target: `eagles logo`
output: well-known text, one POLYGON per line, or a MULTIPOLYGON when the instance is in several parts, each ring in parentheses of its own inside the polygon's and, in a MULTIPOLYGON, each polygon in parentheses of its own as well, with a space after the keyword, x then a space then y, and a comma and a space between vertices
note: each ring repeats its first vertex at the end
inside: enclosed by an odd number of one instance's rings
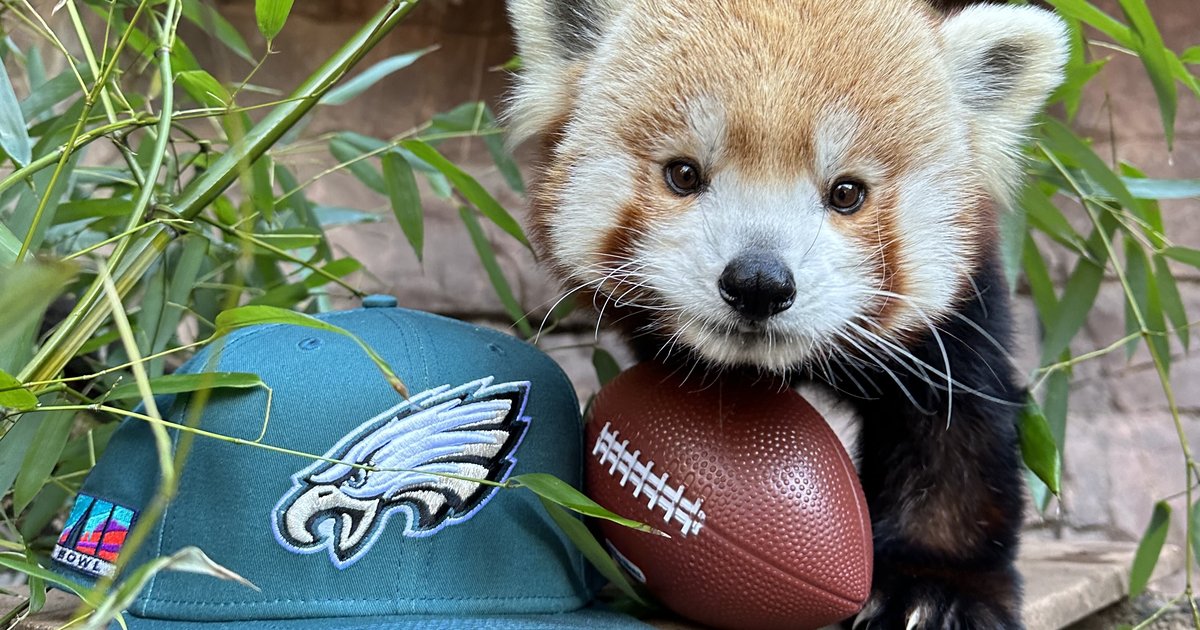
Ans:
POLYGON ((480 480, 505 482, 516 461, 514 454, 528 428, 529 419, 523 415, 529 389, 527 381, 492 385, 492 376, 452 388, 448 384, 418 394, 357 427, 323 455, 340 463, 318 461, 292 476, 293 489, 278 502, 271 517, 276 540, 287 550, 308 555, 327 548, 332 563, 341 570, 353 564, 369 551, 394 512, 406 513, 405 536, 424 537, 471 518, 494 494, 497 487, 481 484, 480 480))

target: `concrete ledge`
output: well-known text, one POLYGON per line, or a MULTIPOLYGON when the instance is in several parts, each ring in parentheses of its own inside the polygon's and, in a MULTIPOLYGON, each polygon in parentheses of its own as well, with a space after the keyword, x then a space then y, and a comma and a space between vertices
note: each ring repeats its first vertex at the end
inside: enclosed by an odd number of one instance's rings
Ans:
MULTIPOLYGON (((1018 564, 1025 579, 1025 604, 1024 615, 1028 630, 1056 630, 1077 622, 1123 599, 1127 591, 1130 568, 1136 548, 1135 543, 1044 541, 1026 540, 1018 564)), ((28 630, 49 630, 61 627, 71 619, 79 602, 74 597, 57 591, 51 591, 44 611, 21 622, 15 627, 28 630)), ((1184 560, 1182 550, 1174 546, 1166 546, 1155 570, 1155 579, 1173 575, 1182 569, 1184 560)), ((692 630, 698 627, 676 619, 651 619, 652 625, 663 630, 692 630)), ((0 593, 0 612, 7 611, 21 602, 21 598, 0 593)))

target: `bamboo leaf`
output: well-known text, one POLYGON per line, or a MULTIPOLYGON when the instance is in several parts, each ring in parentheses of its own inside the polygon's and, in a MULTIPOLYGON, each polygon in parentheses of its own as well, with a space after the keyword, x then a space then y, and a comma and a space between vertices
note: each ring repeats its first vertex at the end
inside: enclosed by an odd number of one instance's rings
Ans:
POLYGON ((163 571, 175 571, 205 575, 223 580, 235 582, 255 591, 261 590, 248 580, 236 573, 214 562, 197 547, 185 547, 169 556, 159 557, 141 566, 119 585, 115 592, 97 606, 95 613, 89 617, 84 627, 87 630, 100 630, 107 627, 112 620, 122 611, 128 608, 154 576, 163 571))
POLYGON ((342 85, 329 91, 319 102, 324 105, 341 105, 351 100, 372 86, 385 77, 399 70, 406 68, 425 55, 437 49, 436 45, 411 52, 393 56, 378 62, 347 81, 342 85))
POLYGON ((1084 323, 1099 292, 1104 273, 1104 267, 1087 258, 1081 257, 1077 262, 1054 312, 1048 319, 1043 340, 1042 364, 1048 363, 1068 348, 1071 341, 1084 323))
POLYGON ((382 358, 371 348, 355 335, 339 327, 305 314, 274 307, 261 305, 239 307, 222 312, 215 318, 216 330, 213 337, 221 336, 244 327, 269 324, 281 324, 301 326, 331 332, 345 336, 355 342, 377 366, 394 389, 404 397, 408 396, 407 388, 382 358))
POLYGON ((487 218, 527 247, 531 247, 518 222, 473 178, 464 172, 425 142, 411 140, 403 142, 402 146, 421 160, 435 167, 447 177, 457 190, 487 218))
POLYGON ((271 42, 281 31, 292 9, 293 0, 255 0, 255 12, 257 24, 260 32, 267 41, 271 42))
POLYGON ((1163 255, 1194 267, 1200 268, 1200 250, 1179 246, 1166 247, 1162 252, 1163 255))
POLYGON ((1190 349, 1190 328, 1187 315, 1180 292, 1173 274, 1165 258, 1157 254, 1152 256, 1154 269, 1154 274, 1158 287, 1159 297, 1163 310, 1171 324, 1175 328, 1179 339, 1185 350, 1190 349))
POLYGON ((1140 199, 1166 200, 1173 199, 1188 199, 1200 197, 1200 179, 1161 179, 1139 178, 1121 178, 1131 194, 1140 199))
POLYGON ((235 27, 224 18, 218 11, 203 0, 185 0, 182 5, 182 15, 205 32, 212 35, 240 58, 251 64, 257 63, 245 41, 235 27))
POLYGON ((348 170, 360 181, 370 189, 380 194, 387 195, 387 188, 380 173, 365 160, 359 158, 366 152, 356 147, 339 134, 330 140, 329 147, 331 154, 342 163, 349 163, 348 170))
POLYGON ((18 102, 7 70, 0 68, 0 146, 9 157, 20 166, 27 166, 32 159, 32 147, 22 111, 18 102))
MULTIPOLYGON (((258 375, 251 373, 227 372, 203 372, 192 374, 171 374, 150 379, 149 386, 154 395, 185 393, 211 389, 234 388, 241 389, 267 386, 258 375)), ((137 383, 125 383, 113 388, 105 398, 109 400, 119 400, 140 399, 137 383)))
POLYGON ((15 424, 10 427, 7 432, 0 436, 0 497, 4 496, 11 487, 19 473, 24 460, 24 456, 35 438, 38 427, 38 422, 33 413, 17 417, 15 424))
POLYGON ((1055 495, 1059 495, 1061 483, 1061 457, 1047 421, 1036 401, 1030 397, 1020 415, 1019 423, 1020 441, 1023 458, 1027 466, 1047 487, 1055 495))
POLYGON ((1001 256, 1004 273, 1010 290, 1015 292, 1017 281, 1021 266, 1021 261, 1024 245, 1024 237, 1027 230, 1027 215, 1025 199, 1031 195, 1042 196, 1032 185, 1027 185, 1023 194, 1021 202, 1001 214, 1000 220, 1001 256))
POLYGON ((554 476, 543 473, 527 473, 512 477, 509 481, 517 486, 526 488, 542 498, 582 515, 603 519, 643 532, 669 538, 667 534, 657 529, 634 520, 622 517, 604 508, 572 486, 554 476))
POLYGON ((206 107, 220 109, 228 107, 232 102, 232 97, 228 90, 214 77, 204 70, 187 70, 176 73, 175 78, 178 85, 196 102, 206 107))
POLYGON ((92 589, 44 568, 17 553, 5 552, 0 552, 0 566, 32 577, 36 577, 64 588, 79 597, 90 606, 95 607, 99 602, 92 589))
MULTIPOLYGON (((20 104, 21 112, 26 122, 31 122, 52 113, 53 107, 70 97, 81 95, 81 90, 75 73, 68 69, 33 90, 20 104)), ((84 81, 89 82, 93 80, 90 69, 85 65, 77 68, 84 81)))
POLYGON ((34 439, 25 455, 21 469, 13 485, 13 509, 15 514, 20 515, 46 483, 58 462, 71 431, 74 411, 56 411, 48 413, 36 414, 37 428, 34 439))
POLYGON ((613 559, 604 549, 581 521, 567 512, 561 507, 546 499, 539 497, 544 508, 559 528, 581 552, 584 556, 601 575, 607 579, 623 593, 640 604, 647 605, 646 601, 632 585, 613 559))
POLYGON ((1188 64, 1200 64, 1200 46, 1192 46, 1186 50, 1179 57, 1182 62, 1188 64))
POLYGON ((600 385, 605 386, 609 383, 620 373, 620 369, 619 365, 613 356, 601 347, 597 346, 593 349, 592 360, 600 385))
POLYGON ((1133 35, 1130 28, 1097 8, 1087 0, 1049 0, 1049 3, 1057 9, 1063 15, 1083 22, 1106 34, 1117 43, 1128 48, 1133 48, 1133 35))
POLYGON ((37 398, 30 392, 15 378, 0 369, 0 408, 7 408, 22 411, 35 408, 38 404, 37 398))
POLYGON ((420 197, 415 177, 412 168, 406 160, 397 153, 389 152, 382 156, 382 173, 387 189, 390 204, 397 221, 419 260, 423 258, 424 220, 420 197))
POLYGON ((1174 55, 1167 48, 1144 0, 1118 0, 1130 24, 1137 45, 1135 49, 1142 61, 1157 96, 1168 150, 1172 150, 1177 102, 1176 84, 1167 60, 1167 55, 1174 55))
POLYGON ((12 265, 16 260, 21 248, 21 242, 4 223, 0 220, 0 268, 12 265))
POLYGON ((472 210, 463 205, 460 209, 460 215, 484 268, 495 291, 506 311, 517 327, 521 334, 527 338, 532 336, 533 332, 532 328, 525 316, 524 311, 512 292, 511 288, 498 263, 492 246, 472 210))
POLYGON ((1131 598, 1136 597, 1143 592, 1152 575, 1168 533, 1171 513, 1171 506, 1163 500, 1155 504, 1151 519, 1136 551, 1130 575, 1129 594, 1131 598))
POLYGON ((1084 173, 1116 200, 1121 205, 1137 214, 1141 210, 1139 205, 1120 177, 1112 171, 1094 151, 1062 123, 1047 117, 1041 126, 1044 142, 1053 150, 1068 156, 1081 167, 1084 173))

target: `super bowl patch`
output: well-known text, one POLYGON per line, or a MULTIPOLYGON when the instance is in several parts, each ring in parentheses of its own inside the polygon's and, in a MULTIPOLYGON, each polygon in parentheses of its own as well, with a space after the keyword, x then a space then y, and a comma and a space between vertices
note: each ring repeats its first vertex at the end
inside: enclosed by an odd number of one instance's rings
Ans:
POLYGON ((292 476, 292 489, 283 496, 272 512, 272 527, 278 543, 293 553, 309 554, 327 550, 331 562, 339 569, 349 567, 369 551, 395 512, 405 514, 404 537, 429 537, 446 527, 468 520, 490 500, 498 488, 479 481, 504 482, 516 462, 515 453, 530 424, 524 414, 530 383, 514 382, 493 385, 492 376, 455 387, 447 385, 427 390, 357 426, 323 455, 331 461, 318 461, 292 476))
POLYGON ((63 531, 58 539, 52 555, 54 561, 94 577, 108 576, 112 574, 121 549, 137 515, 137 511, 81 493, 76 499, 63 531))

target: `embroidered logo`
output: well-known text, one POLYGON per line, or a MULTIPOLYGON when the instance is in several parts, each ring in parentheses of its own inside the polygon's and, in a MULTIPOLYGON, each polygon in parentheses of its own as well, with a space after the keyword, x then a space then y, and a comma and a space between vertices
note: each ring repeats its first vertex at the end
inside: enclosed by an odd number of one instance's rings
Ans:
POLYGON ((112 574, 122 546, 136 518, 136 511, 81 493, 76 499, 65 526, 53 551, 52 558, 57 562, 94 577, 108 576, 112 574))
POLYGON ((272 512, 272 525, 276 539, 285 549, 305 555, 327 550, 331 561, 339 570, 352 565, 370 550, 394 512, 403 512, 406 518, 403 535, 410 537, 429 537, 446 527, 468 520, 490 500, 498 488, 482 484, 475 480, 505 481, 516 462, 515 453, 528 428, 529 419, 523 415, 530 385, 526 381, 494 385, 492 376, 452 388, 447 385, 422 392, 355 428, 324 454, 326 458, 356 465, 318 461, 292 476, 293 487, 278 503, 272 512))

